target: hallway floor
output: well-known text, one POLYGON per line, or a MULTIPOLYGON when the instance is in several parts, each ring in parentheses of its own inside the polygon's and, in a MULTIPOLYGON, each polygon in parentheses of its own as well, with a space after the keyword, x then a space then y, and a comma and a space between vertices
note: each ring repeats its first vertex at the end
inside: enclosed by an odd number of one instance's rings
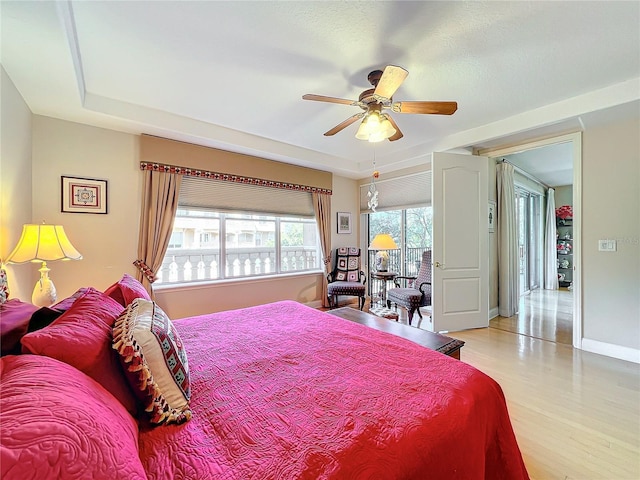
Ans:
POLYGON ((519 313, 511 317, 496 317, 490 320, 490 327, 501 330, 558 343, 572 345, 573 326, 573 292, 565 289, 557 290, 549 290, 535 289, 530 294, 520 296, 519 313))

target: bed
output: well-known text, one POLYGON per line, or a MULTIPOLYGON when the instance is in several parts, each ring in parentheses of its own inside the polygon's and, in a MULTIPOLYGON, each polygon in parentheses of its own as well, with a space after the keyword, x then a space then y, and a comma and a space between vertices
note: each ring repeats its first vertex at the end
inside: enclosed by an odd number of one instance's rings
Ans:
POLYGON ((31 354, 3 356, 1 402, 2 478, 275 479, 421 479, 428 478, 493 479, 524 479, 528 477, 510 422, 502 389, 494 380, 469 365, 396 336, 355 323, 289 300, 281 302, 171 321, 188 360, 189 402, 175 422, 152 425, 127 409, 127 402, 95 380, 62 360, 31 354), (84 428, 59 425, 61 408, 84 428), (25 421, 25 403, 40 407, 31 411, 33 424, 25 421), (63 452, 53 455, 55 441, 64 442, 63 452), (24 469, 29 461, 36 465, 33 472, 24 469), (74 384, 80 384, 80 393, 73 393, 74 384))

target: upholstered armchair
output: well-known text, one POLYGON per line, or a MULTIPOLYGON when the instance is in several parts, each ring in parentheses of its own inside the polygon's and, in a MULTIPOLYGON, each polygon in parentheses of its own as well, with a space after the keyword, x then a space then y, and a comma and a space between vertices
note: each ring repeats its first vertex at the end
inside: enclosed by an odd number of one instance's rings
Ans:
POLYGON ((335 250, 335 264, 332 272, 327 275, 328 287, 328 298, 330 307, 333 308, 337 307, 339 295, 350 296, 358 296, 359 309, 362 310, 364 306, 366 295, 365 288, 366 276, 360 268, 360 249, 355 247, 342 247, 335 250))
POLYGON ((391 308, 391 303, 394 303, 396 307, 401 306, 407 309, 408 313, 408 322, 410 326, 415 311, 416 309, 421 320, 422 316, 420 311, 420 307, 431 305, 432 287, 432 282, 431 249, 422 253, 422 261, 417 276, 413 277, 405 276, 397 276, 394 280, 396 287, 387 291, 387 308, 391 308), (406 282, 406 287, 401 286, 402 282, 406 282))

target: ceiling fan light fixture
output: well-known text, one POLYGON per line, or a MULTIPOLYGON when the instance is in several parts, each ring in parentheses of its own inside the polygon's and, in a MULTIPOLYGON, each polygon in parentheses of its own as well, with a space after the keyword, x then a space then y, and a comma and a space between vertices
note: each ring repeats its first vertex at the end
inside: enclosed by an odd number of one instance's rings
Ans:
POLYGON ((391 123, 386 114, 381 115, 376 111, 374 111, 369 113, 362 122, 356 134, 356 138, 373 143, 380 142, 394 135, 397 131, 391 123))

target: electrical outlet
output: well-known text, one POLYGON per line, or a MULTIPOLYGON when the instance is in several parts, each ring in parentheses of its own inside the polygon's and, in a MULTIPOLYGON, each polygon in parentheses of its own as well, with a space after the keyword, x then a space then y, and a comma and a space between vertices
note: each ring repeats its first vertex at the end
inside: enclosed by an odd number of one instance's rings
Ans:
POLYGON ((617 244, 616 240, 611 240, 605 239, 607 240, 599 240, 598 243, 598 250, 601 251, 609 252, 613 252, 617 251, 617 244))

